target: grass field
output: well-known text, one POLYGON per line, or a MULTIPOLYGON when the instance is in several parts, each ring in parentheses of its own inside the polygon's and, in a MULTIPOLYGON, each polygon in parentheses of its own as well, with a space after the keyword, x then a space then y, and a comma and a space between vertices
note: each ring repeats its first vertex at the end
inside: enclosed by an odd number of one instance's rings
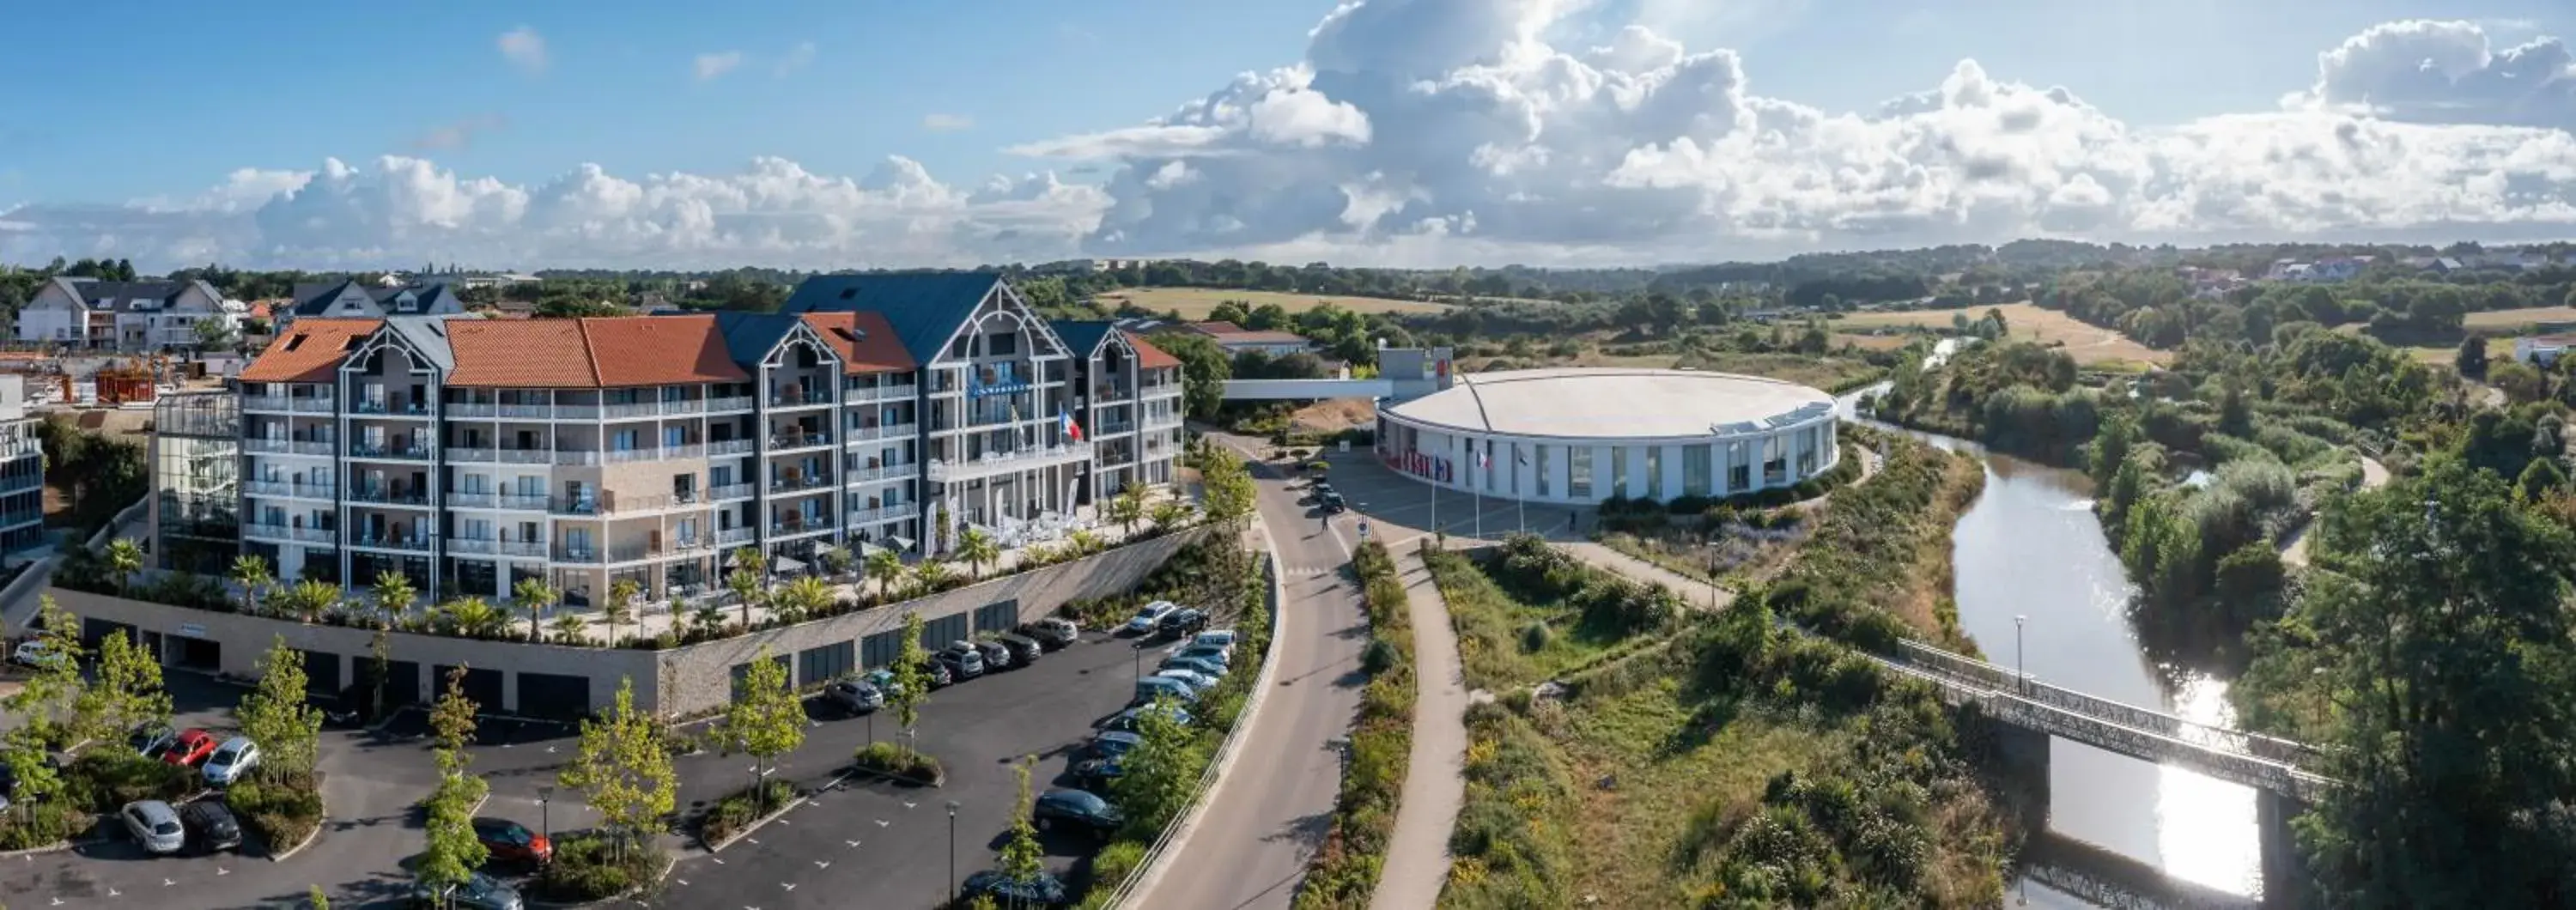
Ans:
POLYGON ((1330 303, 1364 314, 1389 313, 1437 313, 1451 308, 1447 304, 1369 297, 1303 294, 1261 291, 1195 288, 1138 288, 1100 294, 1097 300, 1104 306, 1114 308, 1125 302, 1156 311, 1177 311, 1182 318, 1192 320, 1204 319, 1219 303, 1230 300, 1243 301, 1252 306, 1276 304, 1293 313, 1311 309, 1322 303, 1330 303))
POLYGON ((2471 329, 2515 329, 2526 325, 2576 323, 2576 307, 2556 306, 2475 312, 2467 314, 2463 321, 2464 327, 2471 329))
MULTIPOLYGON (((2118 333, 2085 324, 2057 311, 2044 309, 2028 303, 2014 303, 1991 308, 2001 310, 2013 338, 2033 341, 2044 345, 2059 344, 2081 365, 2092 366, 2118 362, 2164 364, 2170 362, 2171 353, 2150 349, 2118 333)), ((1973 307, 1961 309, 1848 314, 1831 325, 1844 334, 1874 328, 1907 326, 1949 328, 1955 316, 1963 315, 1972 320, 1981 317, 1989 307, 1973 307)))

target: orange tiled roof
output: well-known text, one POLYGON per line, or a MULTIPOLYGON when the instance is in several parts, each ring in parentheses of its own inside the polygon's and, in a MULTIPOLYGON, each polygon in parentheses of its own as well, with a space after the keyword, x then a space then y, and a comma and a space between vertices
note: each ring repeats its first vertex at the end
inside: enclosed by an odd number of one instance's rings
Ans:
POLYGON ((1180 367, 1181 363, 1174 357, 1147 342, 1140 334, 1122 331, 1121 333, 1136 351, 1138 367, 1146 368, 1180 367))
POLYGON ((912 371, 919 365, 906 350, 883 315, 873 311, 853 312, 812 312, 801 314, 802 320, 832 347, 845 364, 845 373, 851 375, 912 371))
POLYGON ((529 388, 608 388, 748 380, 749 376, 728 358, 712 316, 638 317, 491 321, 458 320, 447 323, 457 365, 447 381, 450 386, 529 388))
POLYGON ((252 382, 331 382, 353 342, 372 334, 381 326, 381 320, 309 317, 294 322, 275 338, 240 374, 240 380, 252 382))

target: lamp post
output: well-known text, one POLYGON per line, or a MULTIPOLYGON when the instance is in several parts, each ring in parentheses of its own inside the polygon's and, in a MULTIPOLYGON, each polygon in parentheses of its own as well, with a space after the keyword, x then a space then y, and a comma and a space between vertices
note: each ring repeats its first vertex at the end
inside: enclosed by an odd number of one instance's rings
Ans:
POLYGON ((2016 626, 2016 693, 2026 693, 2026 680, 2027 676, 2023 656, 2023 634, 2028 616, 2017 613, 2014 618, 2016 626))
POLYGON ((550 811, 550 798, 556 787, 548 785, 538 787, 538 792, 541 809, 541 835, 551 844, 550 811))
POLYGON ((960 803, 954 799, 946 802, 949 822, 949 870, 948 875, 951 885, 952 901, 957 899, 958 878, 955 874, 956 863, 955 840, 956 818, 960 803))
POLYGON ((1720 568, 1718 560, 1712 556, 1707 567, 1707 575, 1711 597, 1710 609, 1714 612, 1718 607, 1718 579, 1720 568))

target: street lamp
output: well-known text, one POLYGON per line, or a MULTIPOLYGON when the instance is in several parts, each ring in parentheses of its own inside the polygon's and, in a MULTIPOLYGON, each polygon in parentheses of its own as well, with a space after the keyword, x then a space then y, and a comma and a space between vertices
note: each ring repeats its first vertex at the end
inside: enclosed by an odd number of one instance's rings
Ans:
POLYGON ((2023 614, 2016 614, 2014 618, 2016 626, 2016 693, 2026 693, 2026 682, 2027 676, 2023 656, 2023 632, 2028 617, 2023 614))
POLYGON ((550 798, 556 787, 549 785, 538 787, 538 792, 541 809, 541 834, 551 844, 550 811, 550 798))
POLYGON ((952 901, 958 898, 958 880, 955 872, 956 862, 955 836, 957 811, 961 804, 955 800, 949 800, 946 804, 949 822, 949 878, 951 883, 952 901))

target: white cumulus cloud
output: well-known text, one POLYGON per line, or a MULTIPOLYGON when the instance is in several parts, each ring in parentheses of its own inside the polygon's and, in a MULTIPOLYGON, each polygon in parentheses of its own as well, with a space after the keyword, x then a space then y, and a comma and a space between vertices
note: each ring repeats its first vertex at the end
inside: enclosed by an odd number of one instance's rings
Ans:
MULTIPOLYGON (((425 158, 326 159, 314 171, 242 170, 201 195, 103 206, 25 206, 0 214, 0 260, 116 253, 161 266, 214 259, 245 265, 378 265, 427 259, 526 265, 935 265, 1101 255, 1191 255, 1429 266, 1463 263, 1605 264, 1752 258, 1800 251, 2056 237, 2141 243, 2290 239, 2511 240, 2576 235, 2576 63, 2565 44, 2545 37, 2499 48, 2485 24, 2411 21, 2380 24, 2322 53, 2311 85, 2283 87, 2283 105, 2150 129, 2126 123, 2069 88, 2024 84, 1969 60, 1870 111, 1839 114, 1765 94, 1732 50, 1687 47, 1652 27, 1676 7, 1616 29, 1565 26, 1610 8, 1583 0, 1346 0, 1311 31, 1303 58, 1238 77, 1154 120, 1021 143, 1008 151, 1104 175, 1072 184, 1047 171, 953 183, 900 156, 859 177, 820 175, 786 159, 755 157, 736 173, 619 175, 589 164, 528 185, 457 173, 425 158)), ((543 68, 543 42, 525 30, 524 54, 503 48, 523 68, 543 68)), ((933 113, 924 130, 965 129, 966 117, 933 113)))
POLYGON ((543 72, 551 65, 545 40, 531 27, 520 26, 499 36, 496 40, 496 45, 503 58, 514 66, 529 74, 538 74, 543 72))
POLYGON ((700 81, 708 81, 719 77, 737 68, 744 60, 743 54, 737 50, 697 54, 693 62, 693 71, 696 79, 700 81))

